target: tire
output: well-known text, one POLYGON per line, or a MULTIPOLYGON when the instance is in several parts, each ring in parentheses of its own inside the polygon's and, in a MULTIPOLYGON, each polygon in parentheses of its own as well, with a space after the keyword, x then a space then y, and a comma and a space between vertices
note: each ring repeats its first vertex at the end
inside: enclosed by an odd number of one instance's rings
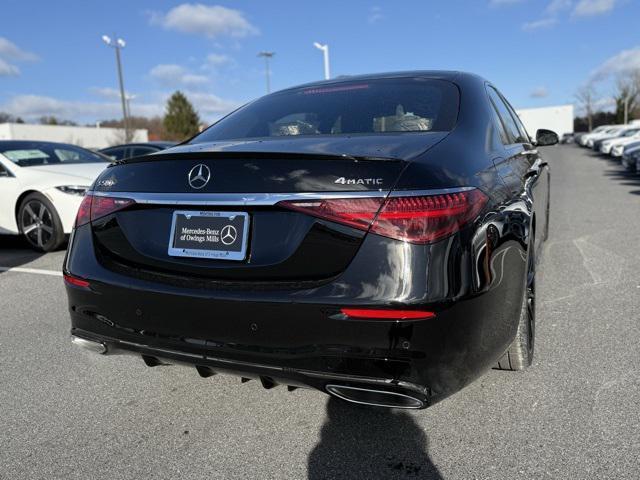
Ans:
POLYGON ((61 246, 65 239, 64 230, 60 219, 54 206, 46 197, 39 193, 31 193, 23 199, 18 210, 17 221, 20 232, 32 248, 37 251, 46 252, 50 252, 55 250, 61 246))
POLYGON ((500 370, 518 371, 523 370, 532 364, 535 344, 535 264, 533 248, 534 242, 532 237, 529 256, 527 277, 522 302, 516 335, 514 340, 507 350, 498 361, 494 368, 500 370))

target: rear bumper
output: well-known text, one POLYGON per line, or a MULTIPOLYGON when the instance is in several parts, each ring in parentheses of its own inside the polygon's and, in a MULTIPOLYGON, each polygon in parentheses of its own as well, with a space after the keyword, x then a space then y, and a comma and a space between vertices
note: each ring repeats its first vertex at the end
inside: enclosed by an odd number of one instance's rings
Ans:
POLYGON ((510 239, 496 245, 489 261, 476 261, 478 256, 460 248, 472 242, 450 239, 441 245, 411 246, 398 242, 399 253, 396 257, 391 240, 368 236, 348 269, 333 281, 313 288, 236 289, 227 287, 211 290, 177 286, 129 277, 103 267, 96 258, 89 227, 76 229, 64 271, 90 280, 90 289, 67 285, 72 335, 105 345, 108 353, 124 351, 170 363, 184 363, 218 372, 260 379, 265 387, 277 384, 312 387, 345 398, 360 389, 374 389, 412 397, 422 409, 463 388, 492 366, 514 339, 522 294, 526 254, 518 242, 510 239), (434 310, 436 318, 412 321, 347 320, 337 314, 342 306, 434 310), (464 258, 486 266, 486 271, 474 272, 464 258), (389 253, 388 259, 380 259, 380 251, 389 253))
POLYGON ((314 388, 355 403, 360 403, 398 408, 419 409, 428 407, 431 395, 428 390, 421 386, 390 378, 380 378, 354 375, 336 374, 292 368, 287 368, 264 364, 219 358, 204 354, 195 354, 163 348, 153 348, 146 345, 110 338, 98 336, 88 332, 76 330, 72 338, 73 343, 94 353, 106 355, 119 355, 123 354, 141 357, 148 367, 171 364, 180 364, 194 366, 199 375, 204 378, 210 377, 220 373, 239 376, 243 383, 250 380, 260 381, 265 390, 281 385, 286 385, 290 391, 297 388, 314 388))

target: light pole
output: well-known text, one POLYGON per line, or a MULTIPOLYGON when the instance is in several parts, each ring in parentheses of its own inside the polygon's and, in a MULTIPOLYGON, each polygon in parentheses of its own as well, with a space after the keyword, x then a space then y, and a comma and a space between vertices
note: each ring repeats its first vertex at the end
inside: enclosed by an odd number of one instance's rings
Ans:
POLYGON ((266 79, 266 85, 267 93, 270 93, 271 89, 270 80, 271 74, 270 67, 270 63, 271 58, 275 55, 275 52, 262 51, 258 53, 258 57, 264 57, 266 70, 265 69, 266 79))
POLYGON ((124 124, 126 141, 130 141, 130 134, 127 110, 127 102, 125 94, 120 53, 120 49, 124 48, 126 44, 124 40, 120 38, 112 38, 104 34, 101 39, 109 46, 115 49, 120 92, 123 114, 123 120, 124 124))
MULTIPOLYGON (((126 100, 127 114, 127 118, 131 121, 132 116, 131 109, 131 101, 136 100, 134 99, 138 96, 134 94, 126 94, 125 96, 126 100)), ((131 134, 133 138, 133 128, 131 128, 131 134)))
POLYGON ((320 50, 323 51, 324 63, 324 76, 326 80, 330 79, 329 55, 329 48, 328 44, 323 45, 318 42, 314 42, 314 46, 320 50))

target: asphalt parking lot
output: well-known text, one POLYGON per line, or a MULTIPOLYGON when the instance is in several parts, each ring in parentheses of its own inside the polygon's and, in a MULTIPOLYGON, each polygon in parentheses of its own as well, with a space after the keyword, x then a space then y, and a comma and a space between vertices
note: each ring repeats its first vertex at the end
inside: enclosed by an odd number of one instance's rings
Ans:
POLYGON ((526 479, 640 478, 640 244, 640 176, 628 176, 617 163, 570 145, 548 148, 546 155, 552 167, 551 230, 539 271, 536 355, 533 367, 523 372, 491 371, 464 390, 428 410, 414 412, 375 410, 344 404, 312 390, 287 391, 281 387, 266 391, 256 381, 243 384, 236 378, 221 376, 203 379, 187 367, 146 368, 140 358, 92 356, 70 345, 65 295, 61 277, 47 272, 60 272, 64 251, 45 255, 33 254, 18 241, 1 239, 0 250, 0 342, 0 479, 94 479, 193 478, 224 479, 361 478, 526 479))

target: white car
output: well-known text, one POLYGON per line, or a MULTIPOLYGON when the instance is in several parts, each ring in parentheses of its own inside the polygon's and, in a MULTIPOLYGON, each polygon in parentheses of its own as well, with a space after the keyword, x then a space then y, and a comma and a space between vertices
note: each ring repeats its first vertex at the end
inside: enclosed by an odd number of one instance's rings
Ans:
POLYGON ((614 147, 618 145, 625 145, 629 143, 637 141, 640 130, 640 125, 635 127, 631 127, 619 133, 619 136, 604 141, 600 146, 600 153, 607 155, 611 154, 614 147))
POLYGON ((594 136, 596 136, 613 127, 615 126, 613 125, 604 125, 597 127, 594 129, 589 133, 580 136, 579 139, 579 144, 582 146, 587 146, 587 144, 588 140, 594 136))
POLYGON ((603 142, 601 149, 602 153, 607 153, 615 157, 621 157, 623 153, 625 146, 632 143, 636 142, 640 140, 640 126, 628 130, 623 136, 603 142))
POLYGON ((106 157, 82 148, 67 144, 32 141, 0 141, 0 234, 23 235, 33 248, 40 251, 52 251, 59 247, 73 228, 76 214, 83 196, 98 175, 110 163, 106 157))
POLYGON ((617 137, 623 130, 628 127, 621 125, 608 128, 598 133, 589 135, 585 143, 588 148, 593 148, 594 143, 599 140, 606 138, 613 137, 617 137))

